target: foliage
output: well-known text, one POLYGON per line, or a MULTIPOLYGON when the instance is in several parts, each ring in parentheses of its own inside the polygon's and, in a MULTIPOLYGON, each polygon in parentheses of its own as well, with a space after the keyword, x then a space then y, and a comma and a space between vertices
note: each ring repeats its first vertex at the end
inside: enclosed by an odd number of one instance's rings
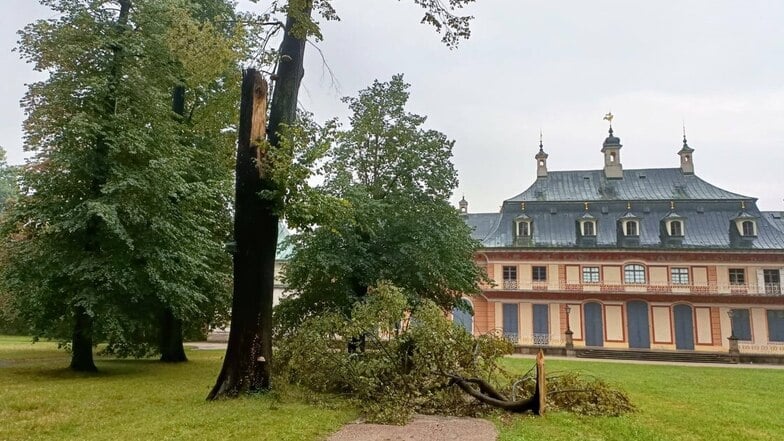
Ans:
POLYGON ((296 329, 278 339, 277 363, 282 375, 290 381, 315 391, 345 393, 357 402, 369 420, 390 423, 404 423, 414 412, 474 415, 480 411, 481 405, 465 400, 458 389, 451 387, 447 372, 468 376, 491 378, 498 374, 497 357, 511 352, 513 346, 505 339, 489 336, 475 338, 453 324, 433 302, 425 300, 412 312, 401 290, 385 282, 370 290, 365 300, 355 305, 349 318, 339 312, 330 312, 308 318, 296 329), (358 335, 366 335, 367 347, 363 353, 347 353, 344 345, 358 335))
MULTIPOLYGON (((513 400, 533 396, 535 383, 529 375, 517 377, 502 368, 498 361, 513 350, 512 344, 500 336, 486 335, 474 337, 452 322, 433 302, 425 300, 412 310, 401 290, 385 281, 370 290, 363 301, 355 304, 349 317, 337 311, 307 318, 298 328, 283 335, 278 341, 277 357, 281 374, 290 381, 318 392, 344 393, 355 400, 369 421, 402 424, 414 413, 457 415, 485 415, 492 409, 463 394, 453 383, 452 377, 475 378, 498 384, 493 388, 513 400), (363 352, 347 352, 344 347, 359 335, 365 336, 367 346, 363 352)), ((635 410, 628 396, 622 391, 597 378, 591 378, 572 372, 562 372, 547 376, 548 391, 547 402, 551 409, 595 416, 618 416, 635 410)))
POLYGON ((18 187, 17 183, 18 171, 18 167, 7 164, 6 157, 6 152, 4 148, 0 147, 0 213, 4 210, 5 205, 12 200, 18 195, 18 187))
MULTIPOLYGON (((268 3, 265 19, 272 20, 281 12, 294 21, 295 25, 292 30, 293 34, 300 38, 311 36, 318 42, 323 39, 319 22, 312 17, 311 10, 318 16, 328 21, 339 21, 340 17, 331 0, 274 0, 268 3)), ((449 0, 445 2, 440 0, 413 0, 414 4, 419 6, 425 11, 420 23, 432 26, 436 32, 442 35, 442 42, 451 49, 456 48, 461 40, 470 38, 470 23, 473 17, 458 15, 457 11, 474 2, 476 0, 449 0)), ((250 0, 256 2, 260 0, 250 0)))
MULTIPOLYGON (((35 335, 68 340, 75 308, 81 308, 94 320, 94 338, 109 340, 109 349, 122 354, 145 355, 156 338, 155 325, 159 311, 166 307, 192 327, 202 328, 228 308, 229 259, 222 247, 228 232, 233 136, 222 132, 237 116, 232 100, 225 97, 237 94, 236 66, 244 38, 239 28, 226 32, 199 18, 207 11, 233 11, 227 0, 190 1, 133 0, 126 23, 117 16, 118 1, 49 0, 45 3, 57 12, 57 18, 36 21, 20 32, 19 53, 38 70, 50 73, 48 79, 31 84, 23 102, 27 114, 24 148, 34 156, 21 172, 22 195, 4 220, 5 244, 10 264, 3 268, 3 284, 13 293, 20 312, 30 322, 35 335), (172 87, 183 85, 189 90, 184 117, 172 113, 172 87)), ((221 22, 233 16, 221 15, 209 19, 221 22)))
MULTIPOLYGON (((24 321, 20 316, 14 304, 13 297, 9 291, 0 288, 0 334, 23 334, 30 333, 24 321)), ((18 167, 8 165, 6 161, 6 151, 0 146, 0 216, 4 216, 5 208, 6 204, 12 203, 18 195, 18 187, 17 183, 18 171, 18 167)), ((5 254, 0 254, 0 266, 7 265, 5 254)))
MULTIPOLYGON (((459 293, 476 293, 485 275, 474 263, 473 255, 479 244, 470 238, 470 231, 456 211, 446 200, 457 183, 456 173, 450 161, 453 143, 442 133, 421 128, 426 118, 405 111, 409 87, 398 74, 388 82, 376 82, 357 97, 345 99, 353 112, 350 128, 331 135, 337 140, 323 168, 325 183, 319 189, 321 197, 310 199, 310 211, 319 213, 318 217, 298 215, 294 220, 301 233, 292 236, 294 252, 285 269, 285 282, 296 295, 284 300, 276 311, 281 326, 294 326, 304 317, 328 309, 338 309, 347 314, 355 302, 363 298, 368 287, 384 279, 401 288, 413 305, 426 298, 447 309, 459 303, 459 293)), ((302 213, 301 204, 289 204, 287 212, 302 213)))
MULTIPOLYGON (((574 371, 563 371, 561 372, 548 372, 547 377, 547 405, 548 411, 566 411, 582 415, 593 416, 618 416, 632 412, 636 409, 627 393, 600 378, 590 376, 574 371)), ((509 390, 527 397, 533 394, 535 387, 535 381, 532 376, 527 375, 516 381, 509 390)))

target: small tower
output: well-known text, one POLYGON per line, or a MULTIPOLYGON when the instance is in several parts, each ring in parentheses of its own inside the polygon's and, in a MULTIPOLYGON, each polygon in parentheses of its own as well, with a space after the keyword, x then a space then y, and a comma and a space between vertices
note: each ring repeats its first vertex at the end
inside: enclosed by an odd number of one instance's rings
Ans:
POLYGON ((622 146, 619 138, 614 136, 611 123, 610 122, 609 135, 604 141, 602 151, 604 154, 605 165, 604 163, 604 174, 607 179, 623 179, 623 171, 620 159, 620 150, 622 146))
POLYGON ((680 167, 683 174, 694 175, 693 154, 694 149, 688 146, 685 131, 685 127, 684 125, 683 134, 683 145, 681 149, 678 153, 680 157, 680 167))
POLYGON ((537 178, 544 178, 548 176, 547 166, 547 162, 548 154, 544 152, 543 147, 542 138, 542 134, 540 130, 540 135, 539 152, 535 156, 537 163, 537 178))
POLYGON ((467 214, 468 212, 468 203, 465 198, 464 195, 461 200, 459 202, 459 213, 462 214, 467 214))

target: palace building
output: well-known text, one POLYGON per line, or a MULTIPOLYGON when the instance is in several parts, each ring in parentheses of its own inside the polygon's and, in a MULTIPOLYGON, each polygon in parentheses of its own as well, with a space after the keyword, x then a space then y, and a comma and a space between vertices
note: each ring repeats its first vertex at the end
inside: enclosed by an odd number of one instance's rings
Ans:
POLYGON ((736 341, 739 354, 784 355, 784 298, 781 283, 784 273, 784 221, 780 212, 759 211, 755 198, 720 189, 696 176, 693 155, 684 135, 679 167, 625 170, 621 161, 622 144, 611 128, 601 150, 604 158, 603 170, 550 171, 541 140, 536 158, 537 179, 525 191, 504 201, 499 213, 470 213, 465 199, 460 201, 460 212, 482 246, 475 258, 494 282, 480 294, 466 299, 472 304, 473 316, 456 310, 453 318, 474 333, 501 332, 523 350, 537 347, 586 349, 591 348, 718 352, 727 353, 736 341))

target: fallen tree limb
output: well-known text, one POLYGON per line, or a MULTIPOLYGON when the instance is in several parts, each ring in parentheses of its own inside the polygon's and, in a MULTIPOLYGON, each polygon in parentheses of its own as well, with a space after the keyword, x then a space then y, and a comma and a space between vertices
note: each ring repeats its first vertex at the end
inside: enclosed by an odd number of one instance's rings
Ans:
POLYGON ((451 382, 458 386, 462 391, 483 403, 495 407, 514 413, 521 413, 529 411, 539 413, 538 404, 538 398, 536 394, 530 398, 518 401, 511 401, 505 398, 491 387, 484 380, 478 379, 466 379, 454 375, 450 375, 451 382), (473 388, 473 384, 479 385, 479 390, 473 388), (486 386, 484 389, 482 383, 486 386))

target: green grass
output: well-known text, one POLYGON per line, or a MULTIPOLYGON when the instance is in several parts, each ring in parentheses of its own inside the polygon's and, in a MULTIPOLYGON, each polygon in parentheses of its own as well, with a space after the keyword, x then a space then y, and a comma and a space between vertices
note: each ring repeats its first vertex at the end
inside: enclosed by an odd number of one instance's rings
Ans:
POLYGON ((74 374, 68 370, 68 356, 51 343, 38 343, 31 345, 28 338, 0 336, 0 440, 61 440, 65 439, 96 440, 118 439, 128 441, 137 440, 196 439, 232 440, 307 440, 322 439, 356 417, 358 413, 342 400, 319 397, 311 399, 301 392, 290 388, 276 394, 207 403, 205 398, 219 371, 223 351, 188 351, 190 362, 178 365, 167 365, 149 360, 114 360, 98 358, 96 364, 101 372, 97 375, 74 374))
MULTIPOLYGON (((551 360, 547 362, 547 371, 576 370, 600 377, 626 390, 639 410, 635 413, 621 417, 584 417, 558 412, 548 413, 545 418, 530 417, 516 418, 502 417, 497 420, 502 440, 636 440, 733 440, 784 440, 784 370, 626 364, 593 362, 551 360)), ((504 361, 508 368, 521 371, 530 368, 532 360, 522 359, 508 359, 504 361)))
MULTIPOLYGON (((308 395, 296 389, 286 388, 271 395, 208 403, 204 400, 220 367, 223 351, 188 351, 190 362, 179 365, 167 365, 148 360, 115 360, 98 358, 99 375, 74 374, 68 370, 68 355, 51 343, 30 344, 28 338, 0 336, 0 440, 37 439, 124 440, 209 439, 232 440, 320 440, 357 417, 358 412, 341 399, 308 395)), ((583 417, 552 411, 543 418, 527 416, 503 416, 495 418, 500 432, 500 440, 712 440, 784 440, 784 370, 690 367, 547 360, 548 371, 574 369, 603 378, 625 389, 639 409, 636 413, 620 417, 583 417)), ((534 361, 527 359, 506 359, 504 364, 516 371, 527 371, 534 361)))

